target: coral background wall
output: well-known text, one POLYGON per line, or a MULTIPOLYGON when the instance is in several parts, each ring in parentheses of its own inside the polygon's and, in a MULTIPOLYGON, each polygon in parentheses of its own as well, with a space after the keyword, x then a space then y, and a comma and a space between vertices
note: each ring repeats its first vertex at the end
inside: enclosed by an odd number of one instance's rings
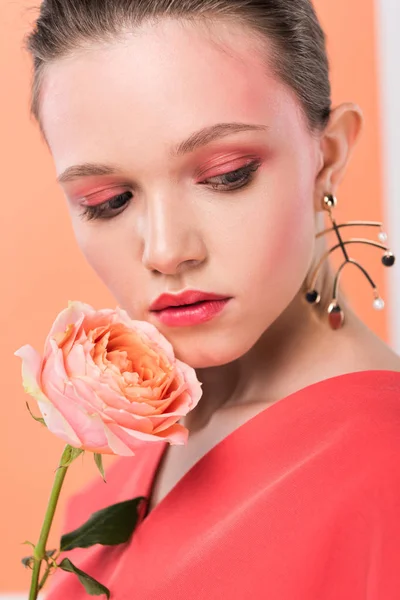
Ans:
MULTIPOLYGON (((57 463, 64 445, 31 419, 25 405, 27 399, 21 385, 21 362, 12 352, 28 342, 41 352, 45 337, 55 317, 67 304, 68 300, 79 299, 99 308, 116 306, 116 301, 86 263, 74 239, 64 198, 55 183, 55 173, 51 158, 28 112, 30 73, 29 58, 22 49, 22 40, 35 15, 33 8, 40 0, 0 0, 0 112, 1 152, 0 319, 1 386, 0 455, 1 492, 0 497, 0 598, 26 598, 30 573, 19 564, 21 557, 29 554, 30 548, 21 544, 26 540, 36 541, 57 463)), ((365 129, 352 161, 349 173, 338 194, 340 208, 336 211, 339 220, 384 220, 393 250, 398 246, 400 237, 400 214, 396 225, 394 197, 397 189, 393 137, 396 126, 393 94, 399 94, 398 73, 391 74, 390 15, 399 12, 398 0, 383 1, 377 7, 372 0, 314 0, 328 36, 328 48, 331 61, 334 103, 350 100, 361 105, 365 118, 365 129), (397 86, 391 93, 387 85, 397 86)), ((343 283, 358 313, 376 333, 399 350, 399 325, 395 308, 399 299, 399 270, 386 270, 381 266, 379 250, 362 248, 353 252, 375 279, 387 304, 387 311, 377 312, 372 309, 372 292, 363 276, 355 270, 344 271, 343 283)), ((98 476, 90 456, 76 462, 67 477, 50 544, 57 546, 66 498, 90 479, 98 476)))

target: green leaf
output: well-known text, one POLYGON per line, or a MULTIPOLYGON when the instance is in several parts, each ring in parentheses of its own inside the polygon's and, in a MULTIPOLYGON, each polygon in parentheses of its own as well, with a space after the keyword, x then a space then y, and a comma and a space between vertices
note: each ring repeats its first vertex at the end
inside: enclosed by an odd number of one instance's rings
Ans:
POLYGON ((102 457, 102 455, 98 453, 95 453, 94 455, 94 459, 97 466, 104 481, 105 482, 106 482, 103 464, 102 457))
POLYGON ((45 426, 46 428, 47 426, 43 418, 34 416, 29 406, 28 402, 26 402, 27 407, 30 414, 35 421, 39 422, 45 426))
POLYGON ((90 576, 78 568, 67 558, 66 558, 58 565, 62 570, 76 574, 79 580, 82 584, 89 595, 98 596, 104 594, 106 595, 108 600, 110 597, 110 591, 106 587, 90 576))
POLYGON ((107 545, 117 545, 128 541, 137 525, 140 515, 141 502, 148 499, 144 497, 137 497, 137 498, 109 506, 92 514, 88 521, 79 528, 62 536, 60 548, 63 551, 71 550, 75 548, 86 548, 96 544, 107 545))
POLYGON ((60 465, 58 466, 63 467, 68 467, 77 457, 81 455, 84 451, 83 449, 73 447, 69 445, 67 445, 65 449, 61 458, 60 465))

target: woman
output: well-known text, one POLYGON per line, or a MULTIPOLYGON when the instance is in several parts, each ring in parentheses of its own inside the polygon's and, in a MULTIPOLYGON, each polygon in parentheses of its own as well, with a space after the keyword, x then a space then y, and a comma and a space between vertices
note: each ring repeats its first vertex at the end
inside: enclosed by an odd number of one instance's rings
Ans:
MULTIPOLYGON (((400 477, 399 472, 400 358, 354 314, 339 288, 333 293, 335 274, 328 261, 319 262, 328 248, 326 236, 316 236, 323 229, 326 210, 334 218, 335 197, 363 124, 360 109, 350 102, 332 109, 324 35, 309 0, 269 0, 254 2, 227 0, 46 0, 27 45, 35 64, 32 109, 53 157, 78 243, 87 260, 131 318, 150 321, 172 342, 178 358, 194 367, 203 385, 203 396, 197 407, 181 421, 190 431, 187 447, 145 446, 131 459, 118 460, 107 475, 108 484, 95 483, 71 500, 65 525, 66 532, 82 524, 96 509, 141 495, 149 498, 148 512, 127 544, 111 548, 98 547, 70 552, 72 562, 107 586, 116 600, 196 600, 264 598, 271 600, 398 600, 400 585, 400 477), (153 302, 164 293, 172 294, 162 306, 153 302), (187 309, 165 307, 197 303, 187 309)), ((57 571, 46 600, 87 598, 81 584, 72 575, 57 571)), ((388 267, 395 258, 386 251, 388 267)), ((377 293, 374 307, 383 306, 377 293)))

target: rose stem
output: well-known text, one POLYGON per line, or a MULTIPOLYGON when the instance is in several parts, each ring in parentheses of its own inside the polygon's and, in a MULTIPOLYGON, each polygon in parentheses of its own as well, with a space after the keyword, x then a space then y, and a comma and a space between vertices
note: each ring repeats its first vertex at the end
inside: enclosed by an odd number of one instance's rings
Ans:
MULTIPOLYGON (((51 527, 54 517, 57 504, 68 467, 59 466, 56 473, 47 508, 38 544, 36 546, 34 552, 34 565, 29 596, 29 600, 36 600, 39 592, 39 579, 41 564, 46 552, 46 546, 51 527)), ((64 453, 60 462, 63 462, 64 453)), ((64 452, 68 450, 68 445, 64 452)))

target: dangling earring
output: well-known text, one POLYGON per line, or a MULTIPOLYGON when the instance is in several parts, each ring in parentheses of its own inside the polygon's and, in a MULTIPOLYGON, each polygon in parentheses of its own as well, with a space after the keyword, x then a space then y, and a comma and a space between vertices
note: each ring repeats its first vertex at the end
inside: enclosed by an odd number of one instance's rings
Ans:
POLYGON ((325 195, 323 199, 323 207, 328 213, 333 226, 317 234, 316 239, 331 232, 335 231, 339 243, 334 246, 323 255, 311 275, 311 279, 309 289, 305 297, 308 303, 313 304, 319 303, 321 298, 315 287, 319 272, 324 262, 329 256, 334 251, 338 248, 342 249, 345 259, 344 263, 340 266, 334 280, 332 301, 328 308, 329 322, 331 328, 335 330, 341 328, 344 323, 344 315, 343 311, 339 305, 337 299, 340 276, 346 264, 351 263, 357 266, 367 278, 373 289, 374 296, 373 307, 377 310, 383 310, 385 303, 379 294, 378 289, 374 282, 365 269, 357 262, 349 257, 346 249, 346 245, 355 243, 366 244, 380 248, 385 251, 382 260, 383 265, 387 267, 393 266, 395 262, 395 256, 384 244, 387 240, 387 235, 383 230, 383 224, 379 222, 361 221, 352 221, 337 225, 331 210, 337 206, 337 199, 332 195, 325 195), (383 244, 378 243, 370 240, 359 238, 352 238, 349 240, 343 240, 340 233, 340 228, 348 226, 367 226, 380 228, 380 232, 378 238, 383 244))

